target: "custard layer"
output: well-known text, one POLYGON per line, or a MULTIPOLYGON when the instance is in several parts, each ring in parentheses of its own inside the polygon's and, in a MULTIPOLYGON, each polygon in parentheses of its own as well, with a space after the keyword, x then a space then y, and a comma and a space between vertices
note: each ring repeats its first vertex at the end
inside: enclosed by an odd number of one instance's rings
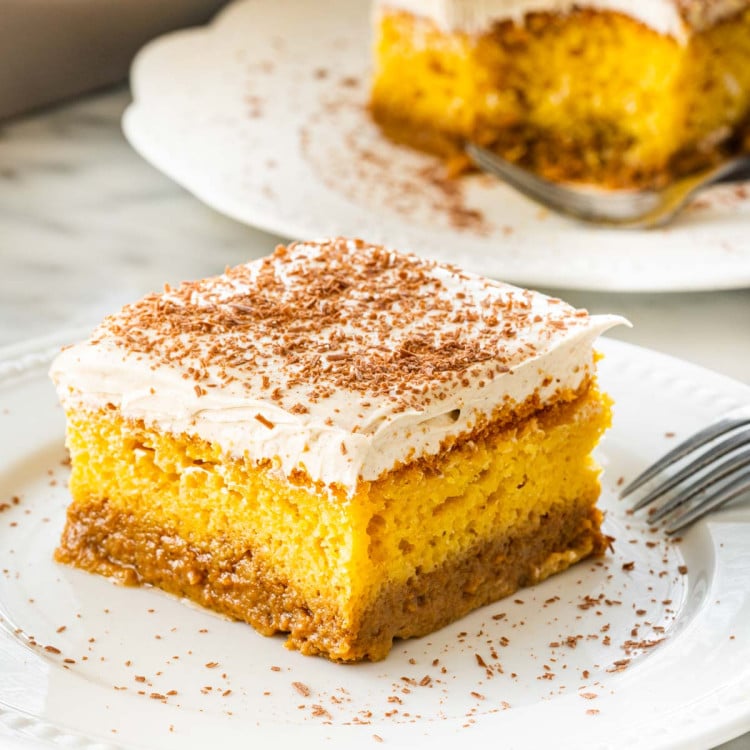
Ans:
POLYGON ((299 582, 279 574, 259 550, 247 549, 238 555, 231 540, 215 539, 201 544, 189 543, 172 529, 150 524, 147 519, 115 510, 106 500, 72 507, 56 559, 95 573, 111 576, 126 584, 150 584, 247 623, 263 634, 288 633, 287 646, 309 655, 322 654, 339 661, 378 660, 386 657, 395 637, 406 638, 428 634, 475 609, 536 583, 605 547, 599 531, 599 512, 586 506, 569 508, 565 514, 521 525, 514 532, 481 542, 426 574, 419 574, 400 584, 385 583, 373 601, 367 603, 355 619, 346 621, 337 601, 301 590, 299 582))
POLYGON ((519 588, 536 582, 605 547, 595 503, 599 493, 598 468, 589 455, 610 420, 609 401, 594 388, 510 424, 488 425, 427 461, 415 461, 372 482, 361 482, 354 497, 315 486, 299 476, 285 478, 272 463, 225 455, 218 447, 195 438, 158 432, 139 422, 123 420, 116 411, 69 410, 67 439, 72 461, 71 489, 73 501, 56 559, 132 583, 149 583, 246 622, 265 634, 287 632, 289 647, 343 661, 385 658, 394 638, 425 634, 519 588))

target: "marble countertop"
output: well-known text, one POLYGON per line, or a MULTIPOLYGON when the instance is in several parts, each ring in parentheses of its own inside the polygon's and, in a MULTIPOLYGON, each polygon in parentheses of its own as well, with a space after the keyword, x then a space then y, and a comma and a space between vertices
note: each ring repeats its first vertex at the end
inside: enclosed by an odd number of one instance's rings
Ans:
MULTIPOLYGON (((120 130, 120 117, 129 99, 128 90, 120 88, 5 125, 0 130, 0 347, 76 327, 92 325, 108 313, 167 282, 172 284, 222 271, 224 267, 267 254, 281 238, 239 224, 212 211, 143 161, 127 144, 120 130)), ((750 384, 750 289, 699 293, 639 294, 546 290, 593 312, 621 312, 633 322, 633 329, 618 328, 612 335, 710 368, 750 384)), ((726 746, 737 750, 750 747, 750 734, 726 746)))
MULTIPOLYGON (((95 322, 110 311, 162 285, 215 273, 230 265, 267 254, 281 238, 241 225, 214 212, 147 164, 127 145, 118 123, 130 96, 126 89, 118 89, 6 125, 0 131, 0 249, 4 267, 0 279, 0 346, 95 322)), ((750 384, 750 290, 657 294, 607 293, 545 289, 593 312, 618 312, 632 320, 633 329, 617 329, 612 336, 681 357, 750 384)))

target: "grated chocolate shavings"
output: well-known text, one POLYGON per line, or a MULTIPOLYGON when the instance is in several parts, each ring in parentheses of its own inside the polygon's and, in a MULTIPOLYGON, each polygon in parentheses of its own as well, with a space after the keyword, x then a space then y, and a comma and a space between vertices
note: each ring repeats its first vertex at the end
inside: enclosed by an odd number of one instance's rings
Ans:
POLYGON ((310 697, 311 691, 309 687, 303 683, 298 681, 292 682, 292 686, 298 693, 304 697, 310 697))
MULTIPOLYGON (((110 342, 137 356, 146 356, 157 366, 179 366, 199 397, 220 385, 233 384, 265 394, 292 414, 305 414, 312 405, 343 389, 360 394, 365 404, 372 396, 385 397, 400 409, 417 408, 464 382, 496 377, 538 352, 536 342, 550 341, 569 328, 587 325, 587 314, 557 301, 540 317, 533 293, 463 273, 457 268, 401 254, 357 240, 335 239, 316 244, 294 243, 261 260, 228 269, 223 275, 166 288, 162 294, 151 294, 106 319, 94 334, 94 342, 110 342)), ((270 429, 274 424, 259 414, 255 418, 270 429)))

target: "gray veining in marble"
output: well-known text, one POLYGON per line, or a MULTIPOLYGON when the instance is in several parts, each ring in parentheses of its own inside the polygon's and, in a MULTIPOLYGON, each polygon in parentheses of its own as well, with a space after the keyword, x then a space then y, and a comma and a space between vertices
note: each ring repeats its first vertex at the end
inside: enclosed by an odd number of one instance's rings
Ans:
POLYGON ((220 272, 227 266, 270 252, 279 239, 229 220, 209 209, 150 167, 131 150, 121 133, 118 122, 129 95, 121 90, 8 125, 0 131, 0 252, 4 269, 0 277, 0 345, 95 321, 121 305, 163 285, 220 272))

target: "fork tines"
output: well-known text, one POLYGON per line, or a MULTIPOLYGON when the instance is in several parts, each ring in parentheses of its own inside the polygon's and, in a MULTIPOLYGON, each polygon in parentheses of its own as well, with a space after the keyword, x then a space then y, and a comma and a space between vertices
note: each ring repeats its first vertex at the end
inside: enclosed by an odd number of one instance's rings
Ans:
POLYGON ((627 485, 619 495, 622 499, 658 477, 659 482, 634 504, 633 510, 639 510, 662 498, 662 503, 649 511, 649 522, 653 524, 668 517, 666 532, 672 534, 684 528, 710 511, 750 491, 750 405, 731 412, 718 422, 700 431, 678 445, 627 485), (673 473, 664 472, 689 458, 693 459, 673 473), (704 452, 699 451, 710 444, 704 452), (729 435, 722 440, 717 439, 729 435))

